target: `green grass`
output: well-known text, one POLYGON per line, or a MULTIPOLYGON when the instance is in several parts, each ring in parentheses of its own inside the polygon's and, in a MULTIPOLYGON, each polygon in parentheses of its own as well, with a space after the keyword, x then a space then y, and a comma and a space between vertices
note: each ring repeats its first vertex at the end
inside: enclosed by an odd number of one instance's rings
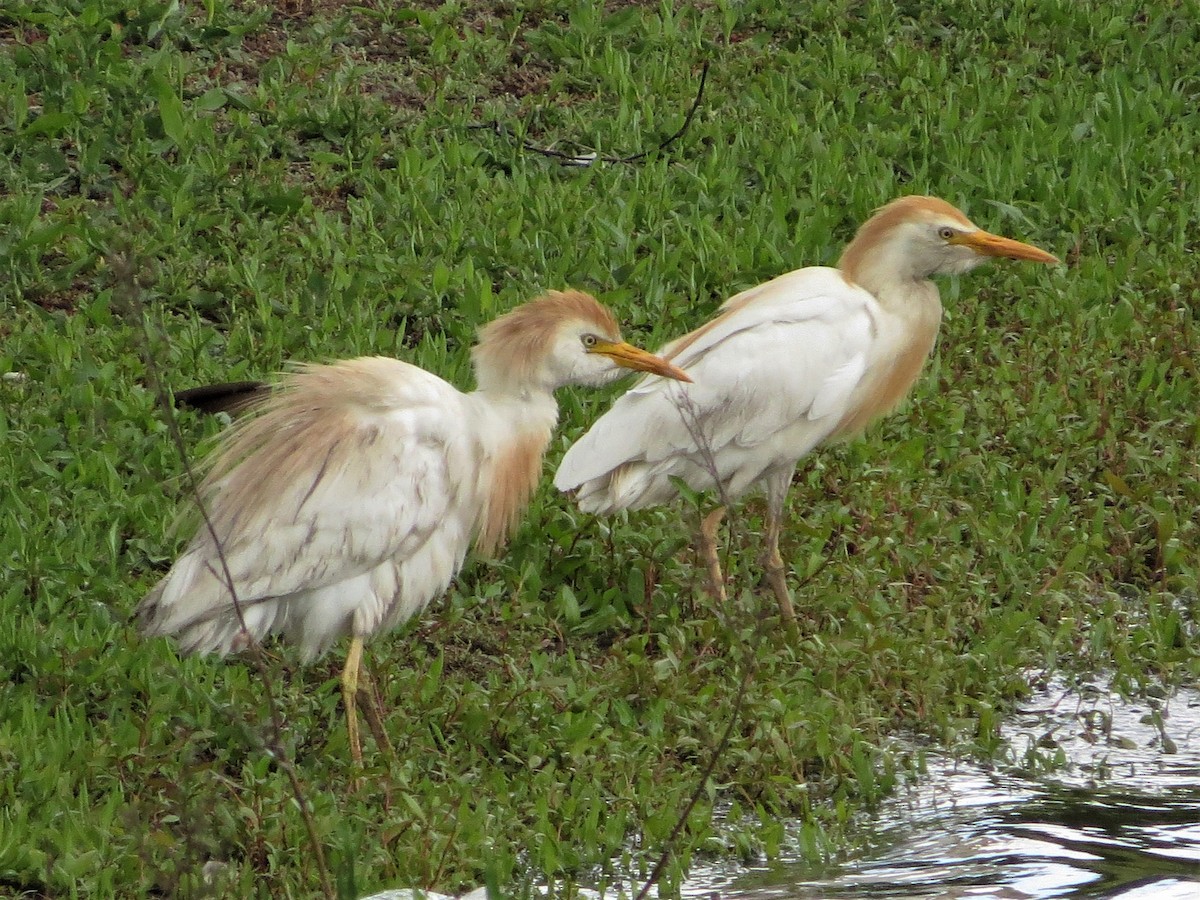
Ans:
MULTIPOLYGON (((573 285, 602 295, 635 338, 653 345, 698 324, 732 292, 803 264, 830 263, 870 210, 901 193, 932 192, 959 204, 982 226, 1048 247, 1069 262, 1057 271, 1002 264, 942 287, 948 311, 937 354, 909 405, 854 443, 822 452, 800 471, 784 550, 800 580, 801 640, 757 625, 773 603, 756 588, 757 500, 736 517, 729 565, 741 589, 727 611, 712 608, 687 542, 696 516, 686 504, 603 521, 583 516, 546 486, 503 560, 469 562, 449 595, 406 631, 375 643, 367 661, 380 680, 396 760, 368 748, 367 785, 354 791, 336 682, 340 653, 303 669, 287 647, 272 648, 272 677, 288 728, 286 739, 341 893, 415 883, 449 890, 488 880, 514 892, 532 880, 603 882, 612 872, 644 871, 656 856, 728 719, 746 659, 757 662, 741 719, 690 824, 668 888, 697 853, 834 853, 850 816, 885 793, 903 759, 886 749, 900 731, 993 751, 997 719, 1032 669, 1111 669, 1128 688, 1195 677, 1200 485, 1196 235, 1200 234, 1200 18, 1193 3, 1078 2, 978 3, 813 2, 797 15, 773 0, 682 5, 513 0, 482 11, 477 3, 128 3, 12 0, 1 11, 0 373, 0 441, 0 891, 51 897, 314 895, 320 878, 286 777, 263 751, 269 718, 253 668, 241 661, 179 660, 167 640, 141 641, 128 616, 180 546, 167 527, 186 495, 181 466, 147 386, 140 325, 115 293, 111 259, 131 249, 145 262, 156 357, 178 386, 266 375, 290 360, 395 353, 468 385, 467 349, 477 324, 544 288, 573 285), (521 141, 621 155, 657 146, 683 122, 704 61, 712 62, 704 103, 685 137, 637 164, 571 168, 521 148, 521 141), (200 874, 209 860, 228 864, 210 888, 200 874)), ((547 470, 605 400, 582 392, 562 395, 563 426, 547 470)), ((199 449, 219 424, 185 416, 184 433, 199 449)))

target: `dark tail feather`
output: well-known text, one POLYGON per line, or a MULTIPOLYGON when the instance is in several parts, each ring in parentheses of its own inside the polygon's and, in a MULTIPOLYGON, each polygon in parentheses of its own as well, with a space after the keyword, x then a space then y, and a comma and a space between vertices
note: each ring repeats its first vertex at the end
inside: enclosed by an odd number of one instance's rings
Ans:
POLYGON ((225 412, 231 415, 238 415, 266 397, 270 390, 270 386, 264 382, 254 381, 237 382, 200 386, 174 392, 174 403, 177 408, 188 408, 211 414, 225 412))

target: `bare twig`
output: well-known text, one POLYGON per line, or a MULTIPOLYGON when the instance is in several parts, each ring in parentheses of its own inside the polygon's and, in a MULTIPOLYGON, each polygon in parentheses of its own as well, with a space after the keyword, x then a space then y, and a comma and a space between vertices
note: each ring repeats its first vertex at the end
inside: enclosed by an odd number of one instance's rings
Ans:
POLYGON ((765 617, 760 617, 753 641, 745 647, 742 662, 742 676, 725 728, 711 754, 708 762, 666 841, 662 851, 646 881, 636 896, 636 900, 644 900, 653 886, 659 881, 694 808, 704 794, 709 780, 712 776, 719 761, 729 744, 732 732, 740 717, 747 692, 758 666, 758 656, 757 651, 763 632, 762 622, 765 617))
MULTIPOLYGON (((758 651, 765 633, 764 623, 765 615, 759 615, 752 640, 744 644, 738 663, 742 674, 724 730, 712 750, 707 763, 665 842, 661 853, 636 898, 643 900, 660 879, 694 808, 702 797, 720 759, 728 747, 733 730, 740 719, 748 690, 759 665, 758 651)), ((700 451, 704 466, 712 478, 720 503, 728 509, 731 505, 731 499, 721 479, 711 444, 703 429, 698 411, 685 388, 680 388, 672 393, 672 400, 690 436, 700 451)))
POLYGON ((326 897, 332 900, 336 895, 316 826, 302 783, 284 744, 284 727, 282 715, 271 688, 270 673, 261 644, 249 633, 221 540, 216 531, 200 490, 200 484, 190 459, 154 350, 154 337, 142 299, 136 262, 131 253, 116 255, 110 262, 115 278, 117 295, 136 318, 141 330, 141 349, 149 386, 158 403, 170 437, 183 467, 185 481, 202 519, 203 525, 214 544, 221 570, 220 577, 229 592, 232 605, 244 635, 248 638, 250 656, 257 671, 272 723, 270 739, 265 741, 248 729, 249 734, 285 773, 302 816, 326 897))
POLYGON ((651 153, 664 150, 684 135, 690 127, 694 117, 701 103, 709 69, 710 63, 706 60, 703 64, 695 98, 680 128, 674 133, 663 141, 655 148, 622 158, 616 161, 627 163, 635 161, 649 155, 651 153))
MULTIPOLYGON (((702 67, 696 94, 680 128, 653 148, 625 156, 602 155, 593 150, 573 153, 540 146, 522 138, 521 145, 524 150, 561 161, 563 165, 583 167, 598 162, 613 164, 632 163, 666 149, 682 137, 689 129, 702 101, 710 63, 705 61, 702 67)), ((471 129, 488 130, 502 137, 507 136, 508 130, 498 121, 471 125, 471 129)), ((583 144, 574 145, 583 149, 583 144)))
MULTIPOLYGON (((712 479, 720 507, 724 509, 729 516, 727 529, 732 536, 734 524, 732 499, 728 494, 727 486, 722 481, 710 440, 703 430, 699 413, 687 389, 676 383, 667 388, 672 391, 671 398, 686 430, 700 452, 704 467, 712 479)), ((728 571, 730 545, 727 543, 720 564, 722 572, 728 571)), ((700 526, 703 530, 704 516, 697 510, 700 520, 700 526)), ((719 586, 713 585, 714 590, 719 586)))
MULTIPOLYGON (((747 692, 759 665, 759 650, 765 634, 765 615, 758 615, 752 640, 743 645, 743 652, 738 662, 742 673, 725 728, 715 746, 695 788, 680 814, 649 876, 635 899, 644 900, 650 890, 660 879, 693 810, 703 795, 721 757, 728 748, 732 733, 741 716, 747 692)), ((720 503, 728 509, 732 505, 726 486, 722 483, 710 440, 703 430, 698 411, 685 387, 674 385, 672 400, 690 436, 699 450, 706 470, 712 478, 720 503)), ((797 587, 802 588, 814 579, 832 560, 827 556, 798 583, 797 587)), ((730 528, 732 533, 733 521, 731 517, 730 528)))
POLYGON ((671 399, 689 435, 695 443, 700 452, 705 469, 713 480, 713 484, 720 504, 728 508, 732 506, 732 499, 728 494, 726 485, 722 481, 710 440, 704 432, 699 413, 687 388, 677 383, 672 383, 667 389, 672 391, 671 399))

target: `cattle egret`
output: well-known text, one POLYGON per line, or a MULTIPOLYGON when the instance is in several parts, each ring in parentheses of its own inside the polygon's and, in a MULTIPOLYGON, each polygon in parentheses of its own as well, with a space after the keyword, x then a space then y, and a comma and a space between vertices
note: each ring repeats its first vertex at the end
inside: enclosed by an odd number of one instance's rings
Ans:
POLYGON ((305 661, 314 660, 345 634, 352 637, 342 681, 352 755, 361 763, 355 702, 363 640, 400 625, 441 593, 461 566, 471 542, 484 554, 492 554, 515 528, 538 481, 542 458, 558 416, 553 390, 567 384, 600 385, 627 368, 687 380, 685 374, 659 358, 621 341, 613 315, 587 293, 551 292, 512 311, 482 328, 472 356, 479 389, 465 394, 427 371, 391 358, 367 357, 301 368, 268 393, 226 436, 199 491, 213 529, 201 527, 167 574, 137 607, 145 634, 175 636, 183 653, 230 654, 275 632, 298 644, 305 661))
POLYGON ((716 531, 727 503, 756 486, 764 487, 767 503, 762 565, 785 621, 795 620, 778 545, 786 496, 798 461, 823 442, 852 436, 903 400, 933 348, 943 310, 933 275, 964 273, 993 257, 1056 263, 1057 258, 1037 248, 981 230, 950 204, 934 197, 910 196, 889 203, 863 224, 835 267, 810 267, 794 271, 729 298, 713 320, 666 346, 660 354, 689 373, 692 385, 646 380, 623 395, 569 450, 556 474, 555 486, 573 493, 583 511, 606 513, 664 503, 676 496, 675 477, 697 491, 718 489, 721 505, 702 520, 699 541, 714 594, 723 599, 724 585, 716 549, 716 531))

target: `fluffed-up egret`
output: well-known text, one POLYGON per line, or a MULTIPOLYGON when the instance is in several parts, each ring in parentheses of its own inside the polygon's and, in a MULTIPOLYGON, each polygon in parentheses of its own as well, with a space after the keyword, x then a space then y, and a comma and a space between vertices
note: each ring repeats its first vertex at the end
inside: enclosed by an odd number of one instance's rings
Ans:
POLYGON ((809 267, 794 271, 730 297, 713 320, 662 348, 660 354, 690 374, 691 385, 646 380, 622 395, 567 452, 554 479, 559 490, 572 492, 581 509, 602 514, 664 503, 676 496, 675 477, 697 491, 718 490, 721 504, 701 521, 699 543, 714 594, 723 599, 724 583, 716 548, 716 533, 727 503, 758 485, 765 489, 767 503, 762 565, 785 621, 795 618, 778 545, 786 496, 798 461, 823 442, 852 436, 904 399, 934 346, 943 309, 933 275, 964 273, 994 257, 1056 264, 1056 257, 1035 247, 983 231, 952 205, 935 197, 907 196, 885 205, 862 225, 835 267, 809 267))
POLYGON ((352 755, 361 762, 355 699, 364 640, 396 627, 421 610, 450 584, 472 543, 483 555, 494 553, 518 523, 539 479, 543 454, 558 418, 554 389, 569 384, 600 385, 627 368, 685 380, 687 376, 666 361, 621 341, 614 315, 589 294, 571 291, 546 293, 482 327, 472 354, 478 390, 465 394, 421 368, 390 358, 366 357, 300 368, 267 393, 226 435, 199 490, 212 530, 202 525, 170 570, 137 607, 145 634, 175 636, 183 653, 229 654, 277 632, 298 645, 306 662, 316 658, 345 634, 352 640, 341 679, 352 755))

